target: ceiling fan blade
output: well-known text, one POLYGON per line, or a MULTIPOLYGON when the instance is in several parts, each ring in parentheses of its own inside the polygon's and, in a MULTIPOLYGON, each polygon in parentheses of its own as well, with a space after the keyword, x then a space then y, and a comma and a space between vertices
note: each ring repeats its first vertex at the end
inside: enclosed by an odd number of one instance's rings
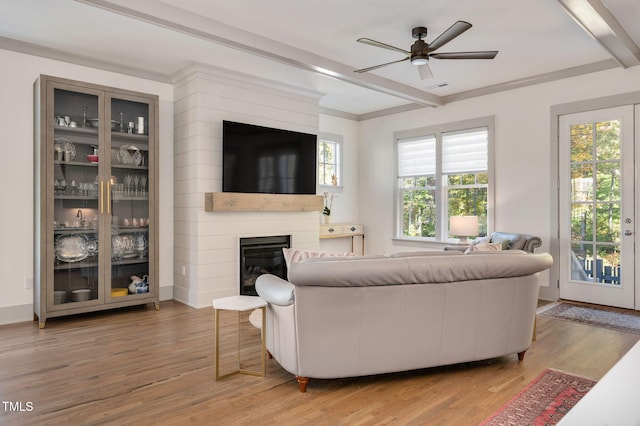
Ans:
POLYGON ((477 51, 473 52, 462 52, 440 53, 435 53, 428 55, 432 58, 441 59, 493 59, 498 53, 498 51, 477 51))
POLYGON ((419 75, 421 80, 429 79, 429 78, 433 77, 433 76, 432 72, 427 62, 427 64, 421 65, 418 66, 419 75))
POLYGON ((367 44, 373 46, 383 48, 390 50, 397 51, 408 55, 412 52, 406 50, 380 42, 367 38, 360 38, 356 40, 361 43, 367 44))
POLYGON ((434 40, 430 43, 428 48, 428 52, 432 52, 441 47, 472 27, 470 23, 463 21, 457 21, 450 27, 441 34, 434 40))
POLYGON ((403 59, 390 62, 374 66, 362 69, 356 70, 354 70, 354 72, 361 73, 367 72, 373 70, 392 64, 409 60, 411 56, 407 56, 407 57, 403 59))

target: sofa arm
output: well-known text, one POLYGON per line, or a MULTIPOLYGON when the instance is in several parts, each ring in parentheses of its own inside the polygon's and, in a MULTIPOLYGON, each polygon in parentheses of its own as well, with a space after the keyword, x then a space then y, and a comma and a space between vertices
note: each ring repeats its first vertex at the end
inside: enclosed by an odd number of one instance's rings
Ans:
POLYGON ((293 304, 294 300, 294 286, 289 282, 271 274, 263 274, 257 278, 255 287, 258 294, 261 297, 270 304, 281 306, 287 306, 293 304))
POLYGON ((525 245, 522 250, 527 251, 525 252, 533 253, 535 249, 536 248, 540 247, 542 245, 542 241, 540 237, 535 236, 531 235, 523 235, 526 239, 525 245))

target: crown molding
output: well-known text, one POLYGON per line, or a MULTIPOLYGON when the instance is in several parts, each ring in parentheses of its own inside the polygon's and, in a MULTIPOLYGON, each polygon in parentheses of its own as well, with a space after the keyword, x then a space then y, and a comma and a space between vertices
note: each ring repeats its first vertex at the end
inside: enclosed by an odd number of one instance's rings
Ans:
POLYGON ((150 71, 143 69, 101 60, 61 50, 45 47, 39 45, 0 36, 0 49, 12 51, 78 65, 132 76, 154 81, 171 84, 172 82, 171 77, 167 75, 150 71))
POLYGON ((512 90, 519 88, 536 85, 548 82, 569 78, 620 67, 614 59, 602 61, 593 63, 542 74, 541 74, 481 88, 453 94, 449 95, 443 97, 445 104, 486 95, 512 90))

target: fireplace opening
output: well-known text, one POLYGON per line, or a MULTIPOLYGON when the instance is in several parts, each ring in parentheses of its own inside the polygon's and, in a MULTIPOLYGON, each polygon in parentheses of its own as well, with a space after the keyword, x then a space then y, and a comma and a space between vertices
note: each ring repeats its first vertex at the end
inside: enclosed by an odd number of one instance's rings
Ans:
POLYGON ((290 235, 285 236, 259 237, 244 238, 240 238, 240 295, 248 295, 257 296, 255 285, 256 279, 263 274, 272 274, 284 279, 287 279, 287 270, 282 248, 290 248, 290 235))

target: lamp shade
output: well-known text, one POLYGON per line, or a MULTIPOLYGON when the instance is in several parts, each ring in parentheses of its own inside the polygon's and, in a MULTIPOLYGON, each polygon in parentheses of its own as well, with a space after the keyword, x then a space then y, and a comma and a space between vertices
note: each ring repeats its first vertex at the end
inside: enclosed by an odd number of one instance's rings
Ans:
POLYGON ((474 236, 478 235, 479 226, 478 223, 478 216, 451 216, 450 219, 450 235, 455 236, 463 237, 474 236))

